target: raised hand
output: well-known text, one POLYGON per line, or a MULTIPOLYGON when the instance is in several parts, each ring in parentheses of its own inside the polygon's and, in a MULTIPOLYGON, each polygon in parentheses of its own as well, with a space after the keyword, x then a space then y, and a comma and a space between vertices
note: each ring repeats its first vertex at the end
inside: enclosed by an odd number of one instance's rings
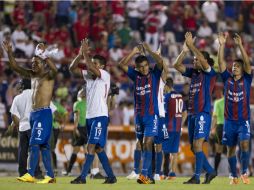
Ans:
POLYGON ((218 38, 219 44, 222 45, 226 43, 226 40, 228 35, 227 34, 219 33, 218 38))
POLYGON ((90 41, 86 38, 82 40, 81 43, 80 52, 83 56, 90 52, 89 42, 90 41))
POLYGON ((240 36, 236 33, 234 35, 234 39, 233 37, 235 44, 239 46, 240 45, 242 45, 242 41, 240 36))
POLYGON ((12 46, 10 42, 11 41, 4 41, 2 44, 3 48, 7 53, 12 52, 12 46))
POLYGON ((143 51, 139 48, 141 48, 139 44, 138 46, 134 47, 135 48, 131 51, 135 54, 138 54, 142 52, 143 51))
POLYGON ((188 47, 192 45, 193 45, 194 41, 192 35, 192 33, 190 32, 186 32, 185 37, 185 42, 188 47))

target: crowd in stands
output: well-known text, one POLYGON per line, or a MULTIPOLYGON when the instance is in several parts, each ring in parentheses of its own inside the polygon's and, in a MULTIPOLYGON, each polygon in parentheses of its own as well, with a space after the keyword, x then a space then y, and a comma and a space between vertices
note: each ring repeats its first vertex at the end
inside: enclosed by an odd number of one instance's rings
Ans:
MULTIPOLYGON (((224 1, 220 0, 208 1, 159 1, 137 0, 125 1, 121 0, 107 1, 63 1, 0 1, 0 44, 4 40, 11 40, 18 63, 30 68, 30 59, 38 42, 45 42, 50 50, 58 47, 58 52, 53 58, 59 70, 55 84, 55 91, 54 98, 61 102, 71 114, 78 89, 84 85, 82 80, 69 74, 68 66, 79 51, 80 41, 87 37, 94 48, 92 54, 99 53, 108 59, 107 69, 111 74, 112 81, 120 87, 120 93, 116 100, 118 106, 112 111, 111 115, 120 114, 120 116, 112 120, 112 124, 117 125, 123 124, 130 125, 133 121, 133 109, 131 92, 132 88, 131 84, 118 66, 118 62, 138 43, 144 41, 150 44, 153 50, 157 50, 160 43, 162 47, 162 54, 170 70, 172 70, 172 64, 181 50, 185 32, 190 30, 196 37, 196 44, 200 49, 210 52, 215 59, 217 55, 218 43, 216 39, 218 32, 228 32, 230 37, 227 41, 225 53, 226 59, 229 65, 239 52, 232 51, 234 33, 240 33, 245 47, 253 65, 254 49, 254 1, 224 1)), ((8 125, 7 114, 15 94, 15 85, 19 77, 9 69, 6 63, 7 54, 0 47, 0 128, 8 125)), ((191 56, 185 60, 185 64, 191 63, 191 56)), ((182 85, 187 82, 183 80, 182 85)), ((72 117, 70 113, 70 122, 72 117)))

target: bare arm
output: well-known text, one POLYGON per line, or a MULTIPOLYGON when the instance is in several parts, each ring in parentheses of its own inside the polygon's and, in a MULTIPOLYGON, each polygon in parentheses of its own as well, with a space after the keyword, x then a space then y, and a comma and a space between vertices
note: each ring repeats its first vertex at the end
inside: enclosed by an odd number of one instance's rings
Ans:
POLYGON ((246 73, 251 74, 251 66, 249 58, 243 46, 241 38, 238 34, 235 34, 234 40, 236 44, 239 48, 243 59, 244 65, 243 63, 243 68, 246 73))
POLYGON ((9 41, 4 41, 3 44, 3 49, 7 52, 9 60, 8 64, 12 70, 13 69, 16 72, 23 76, 23 77, 27 78, 31 78, 32 72, 32 70, 27 69, 23 69, 25 68, 18 66, 20 65, 17 65, 16 61, 13 55, 12 48, 12 47, 9 41))
POLYGON ((218 36, 219 45, 218 56, 218 61, 219 69, 220 73, 223 73, 226 69, 226 64, 224 58, 224 52, 226 40, 227 35, 226 37, 223 33, 220 33, 218 36))
POLYGON ((132 53, 129 53, 126 57, 122 58, 122 59, 119 64, 119 65, 122 70, 127 73, 128 69, 128 65, 130 61, 133 57, 134 55, 140 52, 138 48, 136 47, 130 52, 132 53))
POLYGON ((83 39, 81 43, 82 49, 81 47, 82 53, 82 54, 84 57, 86 64, 88 72, 89 71, 95 75, 95 76, 100 78, 101 77, 101 73, 100 71, 95 65, 92 61, 89 55, 90 49, 88 42, 88 41, 87 37, 84 41, 83 39))
POLYGON ((147 43, 144 43, 143 45, 145 49, 152 57, 156 62, 158 68, 161 70, 163 69, 163 60, 161 56, 157 53, 152 51, 150 47, 147 43))
POLYGON ((188 47, 193 53, 200 62, 202 66, 202 68, 204 71, 210 68, 210 66, 207 61, 204 57, 202 53, 194 46, 194 40, 193 40, 191 32, 186 32, 185 37, 186 43, 188 47))
POLYGON ((78 66, 79 63, 83 57, 82 58, 82 54, 79 53, 74 59, 71 63, 69 67, 69 71, 75 75, 78 76, 80 76, 81 78, 82 74, 79 69, 78 66))
POLYGON ((51 79, 55 78, 55 77, 57 73, 57 68, 53 62, 52 62, 50 58, 46 58, 45 61, 48 66, 49 66, 50 70, 48 74, 49 78, 51 79))
POLYGON ((183 46, 183 50, 181 52, 178 56, 173 64, 173 67, 178 71, 181 73, 185 73, 186 69, 186 68, 182 62, 183 62, 184 58, 189 50, 186 44, 186 41, 183 46))

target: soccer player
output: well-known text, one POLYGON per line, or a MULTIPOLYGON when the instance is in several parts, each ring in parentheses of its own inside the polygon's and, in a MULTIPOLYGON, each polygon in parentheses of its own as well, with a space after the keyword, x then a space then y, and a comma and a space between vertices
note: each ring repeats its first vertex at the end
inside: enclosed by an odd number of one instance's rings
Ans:
POLYGON ((153 176, 148 176, 148 170, 151 164, 152 158, 152 149, 154 138, 157 134, 158 124, 158 113, 159 115, 158 106, 158 88, 159 82, 163 68, 163 61, 161 57, 150 49, 150 47, 145 43, 141 46, 153 57, 156 62, 156 64, 153 69, 149 69, 149 65, 148 58, 143 55, 138 55, 135 59, 136 69, 128 65, 131 59, 137 54, 141 53, 140 46, 135 47, 129 54, 120 61, 119 65, 128 76, 134 83, 134 87, 135 115, 136 135, 140 145, 143 144, 143 164, 141 173, 138 178, 137 182, 141 184, 150 184, 154 183, 153 176))
POLYGON ((180 137, 181 133, 181 128, 187 117, 187 114, 183 99, 181 94, 175 91, 173 87, 173 79, 169 77, 169 78, 166 79, 165 94, 165 119, 165 127, 162 129, 164 140, 162 143, 162 149, 165 155, 166 154, 170 154, 170 168, 169 172, 168 177, 169 180, 173 180, 176 178, 177 158, 177 154, 179 150, 180 137))
POLYGON ((99 159, 107 175, 106 179, 103 184, 112 184, 118 182, 113 172, 111 167, 107 156, 104 150, 104 147, 106 143, 108 123, 109 122, 108 113, 107 100, 110 84, 110 77, 109 73, 105 69, 106 63, 106 59, 102 56, 98 55, 94 55, 92 59, 89 56, 89 50, 88 39, 84 39, 86 40, 82 40, 79 55, 74 59, 69 68, 71 72, 75 72, 82 57, 84 57, 87 69, 88 70, 82 70, 82 74, 86 82, 86 91, 87 103, 86 120, 87 130, 89 135, 88 139, 87 152, 86 158, 81 174, 75 179, 70 182, 73 184, 85 184, 87 175, 91 165, 94 159, 94 154, 97 153, 99 159))
POLYGON ((226 40, 228 36, 220 33, 218 37, 219 43, 219 47, 218 58, 219 68, 224 84, 225 110, 224 114, 225 120, 223 131, 223 144, 227 146, 228 153, 227 151, 228 160, 230 167, 232 178, 229 184, 238 184, 239 182, 237 174, 236 165, 236 156, 235 151, 238 140, 240 141, 241 153, 240 159, 241 163, 241 178, 244 184, 249 184, 250 182, 247 174, 247 170, 249 161, 249 154, 250 124, 250 90, 253 77, 251 73, 251 68, 250 61, 246 52, 243 47, 241 37, 237 34, 234 35, 234 41, 236 45, 240 50, 243 59, 238 58, 233 61, 232 74, 227 70, 226 64, 224 58, 224 52, 226 40))
POLYGON ((212 121, 212 128, 216 130, 214 132, 215 140, 215 155, 214 168, 216 172, 216 174, 220 163, 221 157, 222 151, 223 153, 222 137, 223 133, 224 117, 224 105, 225 103, 222 89, 220 89, 219 92, 219 99, 217 99, 214 101, 214 105, 212 121))
POLYGON ((177 58, 174 64, 174 68, 179 71, 182 75, 191 79, 190 90, 189 94, 188 117, 188 126, 189 140, 193 151, 195 155, 195 174, 187 181, 183 184, 200 184, 200 176, 202 167, 206 170, 205 181, 202 183, 209 183, 217 175, 213 168, 209 164, 205 155, 203 151, 203 143, 208 140, 211 124, 211 96, 213 88, 215 83, 216 77, 216 73, 212 67, 214 62, 210 57, 208 53, 204 51, 200 52, 194 45, 192 35, 189 31, 185 35, 185 42, 182 50, 180 54, 177 58), (182 62, 185 56, 190 49, 194 55, 193 68, 186 68, 182 62))
POLYGON ((52 128, 52 112, 49 106, 51 101, 54 84, 54 79, 57 73, 57 69, 50 59, 45 53, 46 46, 42 43, 38 44, 36 48, 38 50, 37 55, 32 58, 32 69, 26 69, 17 65, 17 64, 13 55, 11 43, 8 41, 3 41, 3 47, 8 55, 10 68, 26 78, 31 78, 32 82, 32 88, 33 92, 32 99, 32 111, 30 115, 30 124, 32 128, 32 131, 29 145, 30 147, 29 168, 27 173, 22 176, 17 178, 19 181, 26 182, 35 182, 34 173, 35 173, 35 169, 38 163, 39 153, 41 150, 43 163, 46 170, 46 174, 45 179, 37 183, 55 183, 56 181, 51 165, 51 156, 50 151, 49 140, 52 128))

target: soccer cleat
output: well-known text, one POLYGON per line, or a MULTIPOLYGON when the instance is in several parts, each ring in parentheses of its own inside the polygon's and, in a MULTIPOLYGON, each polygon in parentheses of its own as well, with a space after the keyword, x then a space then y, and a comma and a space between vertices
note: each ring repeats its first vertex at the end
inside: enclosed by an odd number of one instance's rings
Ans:
POLYGON ((215 171, 211 173, 206 173, 204 182, 201 184, 210 184, 210 183, 217 175, 217 174, 215 171))
POLYGON ((142 184, 155 184, 155 180, 153 179, 148 178, 150 177, 145 177, 144 175, 140 174, 138 180, 137 178, 137 183, 142 184))
POLYGON ((37 182, 37 184, 43 184, 56 183, 56 178, 52 178, 48 176, 44 176, 46 177, 42 180, 37 182))
POLYGON ((71 181, 70 183, 73 184, 86 184, 86 179, 82 179, 81 176, 78 176, 78 177, 71 181))
POLYGON ((191 178, 187 181, 182 183, 185 184, 200 184, 200 180, 197 180, 194 174, 192 177, 193 178, 191 178))
POLYGON ((235 185, 239 184, 239 179, 237 177, 233 177, 232 179, 231 177, 230 184, 231 185, 235 185))
POLYGON ((98 173, 94 175, 92 174, 90 175, 90 179, 105 179, 105 178, 99 171, 98 173))
POLYGON ((132 171, 126 178, 129 180, 138 179, 139 178, 139 174, 136 174, 135 171, 132 171))
POLYGON ((17 180, 24 182, 34 183, 35 182, 35 178, 28 173, 24 174, 23 176, 19 177, 17 177, 17 180))
POLYGON ((247 173, 241 175, 241 179, 244 184, 250 184, 250 179, 248 177, 247 173))
POLYGON ((104 180, 103 184, 113 184, 117 182, 117 178, 115 177, 106 177, 105 182, 104 180))

